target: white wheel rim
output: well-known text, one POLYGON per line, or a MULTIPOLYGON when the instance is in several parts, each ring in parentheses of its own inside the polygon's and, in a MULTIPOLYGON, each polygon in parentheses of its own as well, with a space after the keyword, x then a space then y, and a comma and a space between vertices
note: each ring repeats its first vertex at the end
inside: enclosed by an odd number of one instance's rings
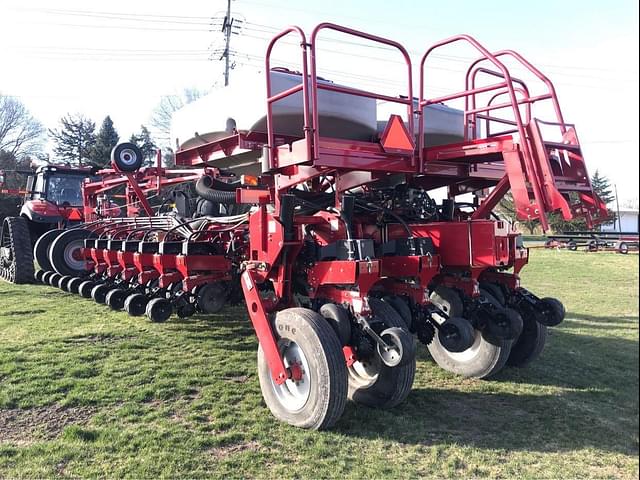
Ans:
POLYGON ((74 252, 84 246, 83 240, 77 240, 71 242, 66 245, 63 253, 63 257, 66 265, 70 268, 74 270, 81 270, 85 267, 84 260, 74 258, 74 252))
POLYGON ((482 342, 482 335, 480 331, 474 329, 474 341, 471 347, 461 352, 451 352, 445 349, 442 350, 452 359, 457 362, 468 362, 474 359, 480 350, 480 346, 482 342))
POLYGON ((137 156, 135 152, 131 149, 124 149, 120 152, 119 157, 119 161, 120 159, 121 163, 125 165, 130 166, 135 164, 137 160, 137 156))
POLYGON ((348 367, 348 374, 351 382, 355 384, 360 388, 365 388, 375 384, 378 378, 381 366, 381 361, 377 354, 373 354, 371 360, 363 361, 358 360, 348 367))
POLYGON ((290 340, 280 340, 279 344, 285 367, 288 368, 295 364, 301 369, 302 377, 298 382, 288 378, 283 384, 277 385, 270 375, 272 388, 281 405, 291 412, 300 411, 306 404, 310 395, 312 377, 310 373, 308 362, 304 353, 298 344, 290 340))

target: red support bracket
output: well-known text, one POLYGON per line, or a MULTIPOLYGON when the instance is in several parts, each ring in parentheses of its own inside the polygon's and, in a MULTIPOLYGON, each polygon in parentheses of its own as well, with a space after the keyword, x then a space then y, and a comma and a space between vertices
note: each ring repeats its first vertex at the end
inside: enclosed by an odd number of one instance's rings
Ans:
POLYGON ((274 336, 261 298, 255 282, 254 273, 248 270, 241 275, 241 282, 250 318, 257 336, 266 358, 273 380, 278 384, 283 384, 290 375, 284 364, 281 356, 274 336))

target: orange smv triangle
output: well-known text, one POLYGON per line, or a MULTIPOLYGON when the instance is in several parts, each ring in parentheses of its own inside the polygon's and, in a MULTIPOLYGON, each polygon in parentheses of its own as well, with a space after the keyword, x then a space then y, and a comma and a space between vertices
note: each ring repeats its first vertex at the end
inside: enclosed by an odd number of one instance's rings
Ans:
POLYGON ((415 145, 412 136, 408 131, 402 119, 399 115, 392 114, 390 117, 382 136, 380 142, 385 152, 389 153, 410 154, 414 154, 415 145))

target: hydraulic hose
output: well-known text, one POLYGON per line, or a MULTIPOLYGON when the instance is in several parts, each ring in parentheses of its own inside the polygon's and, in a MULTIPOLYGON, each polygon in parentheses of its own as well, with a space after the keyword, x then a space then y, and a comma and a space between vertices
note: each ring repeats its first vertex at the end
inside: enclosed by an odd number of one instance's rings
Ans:
POLYGON ((195 187, 197 193, 200 197, 215 203, 230 204, 236 204, 236 196, 235 194, 236 186, 218 181, 209 176, 205 175, 198 180, 195 187))

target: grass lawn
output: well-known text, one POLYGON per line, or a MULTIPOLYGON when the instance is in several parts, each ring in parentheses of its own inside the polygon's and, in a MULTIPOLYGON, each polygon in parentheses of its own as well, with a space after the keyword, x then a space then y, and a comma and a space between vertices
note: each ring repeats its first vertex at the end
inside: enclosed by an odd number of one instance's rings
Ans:
POLYGON ((262 401, 256 373, 256 340, 242 307, 231 308, 215 316, 153 324, 49 287, 0 285, 0 478, 27 477, 257 477, 352 477, 356 478, 441 477, 638 477, 638 255, 535 250, 522 282, 540 296, 557 296, 567 305, 568 319, 551 333, 545 353, 527 369, 505 369, 492 381, 464 380, 440 370, 421 347, 414 389, 403 406, 387 412, 349 404, 338 426, 329 432, 306 432, 275 421, 262 401))

